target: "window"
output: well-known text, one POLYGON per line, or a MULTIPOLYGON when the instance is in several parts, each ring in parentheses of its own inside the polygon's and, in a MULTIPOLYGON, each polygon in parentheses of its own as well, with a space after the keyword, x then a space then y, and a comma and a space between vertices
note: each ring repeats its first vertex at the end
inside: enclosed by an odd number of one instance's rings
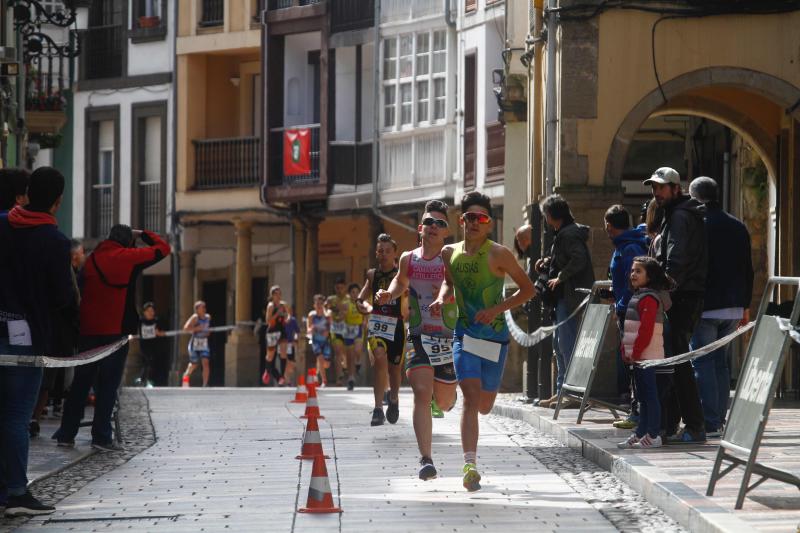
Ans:
POLYGON ((132 15, 130 36, 134 44, 138 43, 165 39, 167 34, 167 0, 134 0, 132 3, 132 15))
POLYGON ((447 57, 447 33, 444 29, 390 37, 384 40, 383 49, 383 127, 388 130, 440 123, 446 119, 447 86, 446 81, 447 57))
POLYGON ((40 0, 41 5, 48 14, 52 14, 60 11, 64 11, 64 8, 62 0, 40 0))
POLYGON ((167 135, 166 131, 167 103, 161 102, 136 103, 132 107, 132 118, 133 136, 131 178, 131 224, 139 228, 143 228, 159 233, 164 233, 166 225, 166 139, 167 135))
POLYGON ((85 214, 85 237, 104 239, 112 226, 118 222, 119 211, 118 207, 120 194, 118 185, 119 167, 119 107, 104 107, 88 108, 86 112, 86 126, 85 159, 86 163, 85 214))

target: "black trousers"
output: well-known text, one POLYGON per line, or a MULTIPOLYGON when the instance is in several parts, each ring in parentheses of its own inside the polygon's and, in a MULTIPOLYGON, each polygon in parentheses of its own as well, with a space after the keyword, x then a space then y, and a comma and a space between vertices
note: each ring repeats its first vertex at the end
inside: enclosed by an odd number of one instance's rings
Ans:
MULTIPOLYGON (((701 317, 703 306, 703 294, 697 293, 675 292, 672 296, 672 306, 667 313, 669 323, 668 332, 672 355, 679 355, 689 351, 689 345, 693 332, 701 317)), ((686 361, 674 367, 672 394, 674 395, 669 403, 677 407, 686 428, 693 432, 704 433, 705 425, 702 407, 693 369, 691 362, 686 361)), ((669 417, 674 419, 675 415, 669 417)))

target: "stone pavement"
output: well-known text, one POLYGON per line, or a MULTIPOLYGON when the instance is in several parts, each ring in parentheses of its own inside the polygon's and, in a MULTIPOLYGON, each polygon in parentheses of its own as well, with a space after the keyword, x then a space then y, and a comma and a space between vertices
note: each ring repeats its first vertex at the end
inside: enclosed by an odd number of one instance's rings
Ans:
MULTIPOLYGON (((631 432, 611 427, 613 418, 608 411, 589 411, 580 426, 576 424, 577 410, 562 410, 557 421, 552 421, 553 411, 520 403, 516 399, 519 395, 500 395, 494 413, 526 421, 542 431, 553 436, 616 475, 692 531, 741 531, 750 529, 769 532, 800 532, 800 492, 793 486, 769 480, 748 494, 743 509, 735 511, 734 506, 743 470, 738 469, 719 481, 713 497, 706 498, 705 494, 718 443, 711 439, 707 445, 673 445, 654 450, 638 451, 617 449, 615 445, 631 432)), ((772 410, 759 454, 759 462, 800 474, 800 405, 777 402, 772 410)))
POLYGON ((546 438, 541 442, 527 425, 496 417, 482 418, 479 459, 484 489, 469 495, 461 486, 461 454, 457 411, 434 423, 434 455, 441 478, 424 483, 416 478, 417 452, 410 420, 410 393, 401 394, 401 420, 396 426, 369 427, 371 392, 364 388, 350 393, 340 389, 320 390, 321 430, 334 501, 345 510, 341 515, 303 515, 294 511, 306 503, 312 462, 294 459, 301 447, 303 406, 286 403, 294 394, 288 389, 157 389, 145 391, 156 438, 155 443, 87 484, 59 502, 56 514, 27 521, 17 531, 222 531, 418 531, 424 528, 455 531, 495 531, 510 527, 528 531, 681 531, 678 527, 606 473, 583 480, 586 468, 569 458, 578 455, 546 438), (597 490, 625 495, 630 510, 605 505, 597 490), (550 455, 563 461, 556 473, 543 464, 550 455), (648 516, 648 523, 634 521, 637 509, 648 516))

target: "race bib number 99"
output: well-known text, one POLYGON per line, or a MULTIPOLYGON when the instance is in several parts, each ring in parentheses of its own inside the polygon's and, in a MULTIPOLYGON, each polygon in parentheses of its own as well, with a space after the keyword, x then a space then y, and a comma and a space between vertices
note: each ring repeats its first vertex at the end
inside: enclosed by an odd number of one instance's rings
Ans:
POLYGON ((433 337, 425 335, 421 335, 420 339, 424 350, 429 359, 432 366, 439 366, 453 362, 452 338, 437 337, 433 337))
POLYGON ((394 341, 398 319, 395 317, 371 314, 369 319, 368 326, 368 335, 374 337, 380 337, 390 341, 394 341))

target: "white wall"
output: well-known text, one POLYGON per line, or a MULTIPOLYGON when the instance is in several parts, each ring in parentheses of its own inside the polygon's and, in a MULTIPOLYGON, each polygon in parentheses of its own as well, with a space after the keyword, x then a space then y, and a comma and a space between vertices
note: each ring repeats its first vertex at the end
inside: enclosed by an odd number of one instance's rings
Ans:
MULTIPOLYGON (((165 39, 161 40, 136 44, 128 40, 128 76, 166 72, 173 72, 173 53, 174 33, 176 25, 174 20, 174 9, 172 0, 160 0, 167 3, 167 34, 165 39)), ((132 15, 132 2, 129 2, 129 27, 133 26, 132 15)))
POLYGON ((309 124, 313 122, 313 69, 308 63, 308 52, 320 49, 320 32, 312 32, 300 34, 287 35, 285 39, 284 78, 284 126, 309 124))

